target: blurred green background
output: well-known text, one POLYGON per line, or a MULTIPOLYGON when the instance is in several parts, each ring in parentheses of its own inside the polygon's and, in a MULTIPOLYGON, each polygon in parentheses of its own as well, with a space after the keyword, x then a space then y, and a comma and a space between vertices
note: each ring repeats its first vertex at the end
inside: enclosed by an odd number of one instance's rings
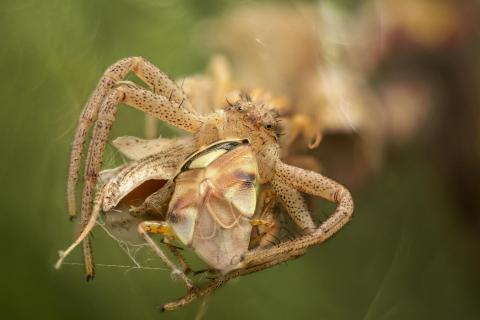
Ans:
MULTIPOLYGON (((171 281, 168 272, 155 270, 129 271, 119 268, 98 267, 96 279, 91 283, 84 282, 82 266, 66 265, 59 271, 52 269, 58 252, 71 242, 73 226, 67 219, 65 193, 68 157, 74 129, 83 104, 105 67, 122 57, 142 54, 173 78, 202 71, 211 54, 194 35, 201 31, 204 19, 222 15, 235 1, 190 1, 122 0, 118 1, 28 0, 21 1, 3 0, 0 5, 0 32, 2 42, 0 52, 1 83, 0 132, 1 159, 0 168, 2 209, 1 318, 9 319, 193 319, 199 307, 198 302, 176 313, 160 314, 155 306, 184 294, 181 285, 171 281)), ((433 129, 412 143, 387 150, 385 164, 382 170, 353 192, 357 206, 355 219, 331 241, 320 247, 313 248, 301 259, 234 281, 210 298, 205 319, 478 319, 480 315, 479 228, 474 217, 478 217, 478 191, 468 195, 473 204, 464 205, 451 189, 448 161, 441 161, 442 149, 450 134, 433 129), (469 216, 465 219, 461 211, 469 211, 469 216)), ((131 263, 115 243, 97 231, 94 243, 97 263, 123 265, 131 263)), ((138 112, 122 107, 112 135, 142 135, 143 116, 138 112)), ((453 67, 472 47, 479 48, 476 42, 461 48, 462 52, 449 51, 446 59, 436 59, 453 67)), ((456 140, 473 148, 480 145, 478 136, 462 136, 463 124, 457 121, 456 140)), ((68 261, 81 262, 81 255, 77 251, 68 261)), ((471 63, 477 80, 480 62, 471 63)), ((356 10, 348 1, 340 1, 349 10, 356 10)), ((427 50, 422 59, 429 60, 429 54, 443 56, 427 50)), ((449 114, 445 106, 439 114, 449 114)), ((477 173, 467 172, 467 179, 477 173)), ((474 183, 469 190, 478 190, 474 183)), ((479 162, 472 161, 475 169, 479 162)), ((447 84, 444 93, 451 89, 447 84)))

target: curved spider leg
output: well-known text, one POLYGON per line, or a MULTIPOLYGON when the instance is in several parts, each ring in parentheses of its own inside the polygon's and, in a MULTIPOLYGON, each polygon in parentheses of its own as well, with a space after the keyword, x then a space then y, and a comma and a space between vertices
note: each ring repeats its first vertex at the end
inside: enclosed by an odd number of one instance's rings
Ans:
MULTIPOLYGON (((258 227, 262 225, 279 222, 272 222, 272 218, 276 197, 280 197, 286 208, 294 221, 299 227, 308 232, 313 230, 315 226, 301 195, 298 191, 293 190, 283 183, 277 181, 272 184, 272 189, 263 190, 260 201, 263 205, 259 218, 252 220, 252 224, 258 227), (286 193, 284 187, 288 190, 286 193)), ((234 270, 213 280, 204 287, 193 290, 189 292, 183 297, 175 301, 166 304, 162 307, 162 311, 169 311, 177 309, 190 303, 197 299, 208 295, 221 287, 229 281, 235 278, 266 269, 282 263, 299 257, 305 253, 306 249, 303 248, 284 254, 279 254, 273 259, 265 261, 261 261, 257 264, 250 263, 246 267, 234 270)), ((259 234, 260 241, 253 241, 261 244, 254 246, 256 248, 262 248, 266 245, 261 245, 263 238, 268 238, 268 234, 259 234)))
POLYGON ((176 264, 171 261, 168 257, 148 234, 149 233, 160 234, 168 236, 172 236, 173 232, 170 226, 166 222, 160 221, 144 221, 138 225, 138 231, 143 237, 150 247, 172 271, 172 275, 177 276, 183 281, 187 288, 187 289, 191 290, 194 286, 191 280, 176 264))
POLYGON ((134 73, 148 85, 153 92, 168 97, 168 100, 178 105, 182 105, 187 109, 191 109, 189 101, 183 91, 178 86, 156 67, 151 63, 142 57, 130 57, 119 60, 108 68, 107 68, 87 102, 83 110, 78 123, 75 134, 71 152, 67 186, 67 192, 68 212, 71 219, 76 215, 76 200, 75 193, 85 141, 89 130, 97 118, 99 109, 106 96, 110 92, 117 82, 123 80, 130 71, 134 73))
POLYGON ((132 65, 132 61, 127 59, 122 59, 107 69, 99 81, 95 89, 89 98, 81 114, 76 130, 71 152, 68 178, 67 185, 67 192, 68 212, 71 219, 76 215, 76 208, 75 189, 78 178, 84 145, 89 130, 97 118, 98 110, 105 97, 118 80, 123 79, 128 73, 132 65))
POLYGON ((290 217, 295 224, 301 229, 307 232, 315 229, 315 224, 305 203, 303 196, 298 191, 293 189, 285 183, 281 181, 275 179, 271 183, 273 189, 276 195, 280 198, 290 217))
POLYGON ((304 115, 295 115, 290 121, 290 129, 286 136, 284 140, 284 148, 288 149, 289 145, 290 147, 298 137, 305 137, 308 141, 308 148, 313 149, 317 148, 320 144, 323 138, 323 134, 321 129, 315 127, 312 123, 311 119, 304 115))
MULTIPOLYGON (((82 197, 81 214, 81 220, 83 225, 89 220, 91 211, 92 200, 97 180, 101 167, 105 148, 109 138, 109 134, 117 112, 117 105, 122 102, 128 105, 141 110, 155 117, 179 128, 190 132, 198 130, 202 124, 201 119, 183 107, 175 105, 167 98, 132 84, 121 84, 112 89, 103 102, 98 114, 89 147, 86 161, 84 178, 85 180, 82 197)), ((91 249, 87 242, 84 246, 84 256, 87 275, 93 277, 93 270, 91 258, 91 249)))
MULTIPOLYGON (((207 295, 219 288, 231 279, 269 268, 281 263, 297 258, 303 254, 309 246, 324 242, 334 234, 350 220, 354 209, 353 201, 349 192, 346 188, 336 182, 317 173, 287 165, 279 161, 276 168, 276 175, 272 184, 285 203, 290 199, 290 206, 294 203, 299 204, 298 198, 295 194, 299 191, 292 192, 290 188, 284 189, 280 187, 290 186, 300 191, 319 196, 337 204, 337 208, 331 216, 317 228, 305 235, 293 240, 286 241, 272 248, 258 249, 246 253, 243 260, 244 268, 234 270, 214 280, 202 289, 192 290, 185 296, 175 301, 166 304, 162 307, 162 311, 169 311, 177 309, 190 303, 196 299, 207 295), (290 197, 283 196, 280 192, 291 193, 290 197)), ((294 212, 298 213, 309 214, 303 210, 294 212)), ((303 220, 298 217, 296 221, 303 220)))
POLYGON ((215 279, 202 288, 194 288, 191 290, 184 296, 174 301, 165 304, 161 307, 161 311, 172 311, 180 308, 190 303, 199 298, 207 296, 221 287, 231 280, 235 278, 270 268, 276 265, 299 257, 306 251, 304 250, 297 250, 299 251, 292 252, 287 255, 280 256, 274 261, 269 261, 262 264, 246 267, 248 268, 237 269, 229 272, 215 279))
MULTIPOLYGON (((292 240, 286 241, 273 248, 254 250, 246 253, 242 262, 246 265, 256 265, 277 260, 278 256, 288 255, 290 253, 294 253, 313 245, 322 243, 328 239, 340 229, 351 219, 354 209, 354 203, 349 191, 342 185, 318 173, 291 166, 278 161, 276 167, 276 171, 274 181, 279 181, 299 191, 318 196, 337 204, 337 206, 333 214, 317 228, 304 235, 292 240)), ((283 191, 288 193, 288 189, 283 191)))

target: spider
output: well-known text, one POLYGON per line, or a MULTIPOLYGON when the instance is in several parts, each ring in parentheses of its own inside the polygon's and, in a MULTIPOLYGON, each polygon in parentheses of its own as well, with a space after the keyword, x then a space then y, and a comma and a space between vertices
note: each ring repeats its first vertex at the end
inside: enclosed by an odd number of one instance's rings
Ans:
MULTIPOLYGON (((151 155, 158 158, 168 157, 171 169, 175 169, 191 152, 221 140, 247 140, 258 167, 257 184, 269 185, 286 210, 291 219, 304 232, 296 238, 284 241, 275 246, 254 248, 241 255, 233 270, 228 270, 203 288, 195 288, 185 273, 181 271, 160 251, 155 251, 168 266, 178 274, 189 290, 186 296, 163 306, 162 310, 173 310, 210 293, 231 279, 267 268, 302 255, 308 247, 325 242, 352 218, 354 206, 350 193, 344 186, 318 173, 289 165, 280 160, 278 113, 267 106, 257 104, 246 95, 234 103, 228 103, 226 107, 204 116, 196 112, 183 90, 144 57, 130 57, 118 61, 107 69, 89 99, 80 117, 73 143, 67 185, 68 211, 72 219, 76 214, 76 202, 75 193, 85 141, 90 128, 94 127, 86 159, 80 217, 84 228, 77 242, 82 240, 87 280, 94 276, 90 241, 86 236, 93 226, 100 210, 112 199, 104 197, 108 192, 104 187, 95 196, 95 189, 99 176, 104 152, 112 126, 116 118, 117 106, 122 103, 140 110, 160 120, 192 134, 191 138, 185 139, 175 145, 169 151, 151 155), (324 222, 316 226, 300 192, 323 198, 337 205, 335 210, 324 222), (149 86, 148 90, 134 83, 122 80, 131 71, 149 86)), ((146 221, 140 224, 139 230, 149 243, 148 233, 165 233, 158 223, 146 221)))

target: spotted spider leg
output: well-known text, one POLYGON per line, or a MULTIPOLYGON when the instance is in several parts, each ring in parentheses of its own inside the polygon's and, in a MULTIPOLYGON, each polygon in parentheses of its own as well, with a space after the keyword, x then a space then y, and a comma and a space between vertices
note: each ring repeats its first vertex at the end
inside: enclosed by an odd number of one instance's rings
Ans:
POLYGON ((204 287, 200 289, 195 287, 184 296, 174 301, 165 304, 161 307, 161 311, 173 311, 185 306, 199 298, 205 297, 218 289, 224 285, 229 281, 236 278, 253 273, 264 270, 287 261, 295 259, 299 257, 305 253, 305 249, 302 250, 294 251, 287 254, 276 257, 276 259, 261 264, 233 270, 228 273, 213 280, 204 287))
POLYGON ((315 225, 311 216, 308 208, 305 203, 303 196, 296 190, 291 188, 284 182, 277 180, 272 180, 271 183, 274 192, 280 199, 292 221, 302 230, 305 232, 309 232, 315 229, 315 225))
MULTIPOLYGON (((105 99, 99 111, 98 118, 96 122, 87 156, 85 171, 85 182, 82 199, 82 206, 81 213, 82 221, 87 221, 91 207, 91 202, 97 177, 100 170, 105 147, 108 141, 110 129, 115 119, 118 104, 122 102, 139 109, 158 118, 178 127, 189 131, 198 129, 202 122, 195 115, 173 103, 166 97, 156 94, 132 84, 122 84, 112 89, 105 99)), ((87 274, 87 278, 90 271, 88 265, 92 261, 89 261, 89 251, 86 252, 87 274)))
MULTIPOLYGON (((301 250, 313 245, 322 243, 327 240, 347 223, 351 219, 354 209, 354 203, 349 191, 342 185, 318 173, 291 166, 278 161, 276 166, 275 173, 274 182, 278 181, 290 187, 302 192, 321 197, 327 200, 337 204, 337 206, 333 214, 317 228, 295 239, 283 242, 277 246, 272 248, 253 250, 247 253, 244 258, 243 263, 248 266, 269 262, 280 256, 301 250)), ((289 188, 280 190, 283 192, 277 194, 281 197, 290 192, 289 188)))
MULTIPOLYGON (((195 147, 191 139, 180 139, 171 141, 156 141, 164 144, 167 148, 148 156, 150 150, 144 150, 136 145, 131 148, 123 147, 118 149, 133 157, 142 155, 146 156, 129 165, 114 169, 114 174, 104 171, 99 174, 107 181, 97 193, 93 211, 91 217, 79 236, 65 251, 61 252, 55 268, 60 268, 63 261, 70 252, 78 245, 86 242, 91 231, 94 227, 100 211, 100 206, 107 216, 112 214, 111 210, 116 207, 121 199, 128 191, 119 189, 119 186, 129 181, 131 182, 141 176, 148 176, 168 180, 163 186, 145 199, 145 206, 130 208, 130 215, 140 217, 148 212, 152 213, 163 219, 166 212, 165 203, 171 196, 174 187, 173 178, 177 164, 195 147)), ((167 247, 182 265, 183 269, 178 267, 149 236, 146 232, 162 234, 165 241, 172 235, 161 231, 169 229, 155 227, 162 223, 153 221, 149 222, 143 221, 141 225, 143 229, 137 229, 150 247, 172 271, 172 275, 181 279, 188 289, 192 288, 192 282, 185 274, 189 269, 180 252, 171 244, 165 243, 167 247)), ((91 274, 86 277, 93 276, 93 262, 90 258, 91 264, 91 274)), ((137 139, 124 137, 123 140, 137 139)))
MULTIPOLYGON (((178 86, 156 67, 148 61, 142 57, 129 57, 118 61, 109 67, 104 73, 97 85, 94 91, 89 98, 83 110, 78 123, 72 147, 67 185, 68 212, 71 217, 76 216, 76 206, 75 191, 85 142, 88 132, 97 119, 100 107, 107 96, 117 83, 125 78, 130 71, 134 73, 148 85, 153 92, 168 98, 168 101, 177 106, 181 105, 182 109, 187 110, 191 108, 188 100, 182 90, 178 86)), ((192 127, 185 129, 188 131, 194 131, 195 121, 193 121, 192 127)))
POLYGON ((259 194, 258 198, 257 211, 254 218, 250 223, 255 227, 252 231, 249 249, 263 247, 273 244, 278 240, 277 236, 282 226, 282 223, 279 218, 279 214, 275 211, 277 202, 278 200, 272 188, 268 187, 262 189, 259 194))
MULTIPOLYGON (((115 119, 118 104, 122 102, 186 131, 193 132, 198 130, 202 124, 202 119, 191 112, 189 103, 186 99, 181 89, 164 74, 143 58, 135 57, 121 60, 108 68, 88 102, 80 118, 72 149, 67 188, 69 213, 72 218, 75 214, 75 188, 78 177, 85 139, 89 128, 95 123, 86 161, 81 211, 81 222, 83 226, 89 221, 92 205, 94 190, 102 162, 104 151, 112 125, 115 119), (120 81, 131 70, 148 84, 157 94, 130 83, 126 84, 120 81)), ((94 273, 90 242, 87 238, 83 243, 84 255, 87 279, 92 278, 94 273)))
MULTIPOLYGON (((151 233, 161 234, 166 237, 171 236, 171 232, 169 228, 164 226, 164 222, 148 221, 143 221, 138 227, 138 231, 143 237, 147 243, 152 249, 172 271, 172 275, 180 278, 184 283, 188 289, 192 289, 193 285, 192 281, 186 275, 184 271, 180 270, 174 262, 162 251, 148 234, 151 233)), ((55 265, 56 270, 60 268, 64 260, 73 250, 77 246, 81 243, 85 243, 85 241, 94 227, 97 219, 100 213, 105 194, 109 191, 104 187, 100 192, 97 193, 94 203, 91 217, 78 237, 65 251, 61 251, 59 255, 59 259, 55 265)), ((176 248, 173 246, 167 243, 167 247, 187 269, 188 267, 180 253, 175 252, 176 248)), ((87 280, 91 279, 94 274, 87 274, 87 280)), ((94 272, 92 260, 91 269, 94 272)))
MULTIPOLYGON (((282 199, 288 210, 289 214, 294 213, 299 216, 293 221, 302 221, 299 215, 310 213, 304 211, 304 203, 298 200, 296 190, 318 196, 338 204, 333 214, 317 228, 308 230, 306 234, 295 239, 285 241, 273 247, 254 249, 246 253, 243 259, 243 268, 234 270, 216 279, 203 288, 189 291, 184 297, 166 304, 162 308, 163 312, 177 309, 190 303, 196 299, 207 295, 219 288, 232 279, 262 270, 299 257, 305 252, 308 247, 325 242, 329 238, 345 225, 351 218, 354 208, 353 200, 348 190, 338 183, 317 173, 288 165, 277 161, 276 172, 272 185, 278 196, 282 199)), ((308 217, 303 221, 309 221, 308 217)))

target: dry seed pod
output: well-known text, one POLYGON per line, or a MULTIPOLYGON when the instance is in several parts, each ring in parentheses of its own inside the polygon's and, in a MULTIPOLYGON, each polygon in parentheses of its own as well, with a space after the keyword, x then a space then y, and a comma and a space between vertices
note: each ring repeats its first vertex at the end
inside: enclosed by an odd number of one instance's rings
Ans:
POLYGON ((195 251, 208 265, 223 272, 233 269, 238 265, 240 258, 248 249, 252 227, 250 220, 255 211, 256 203, 256 191, 257 165, 255 157, 247 140, 235 140, 218 142, 190 156, 182 166, 175 179, 176 187, 170 203, 167 215, 167 221, 180 241, 186 245, 191 246, 195 251))

